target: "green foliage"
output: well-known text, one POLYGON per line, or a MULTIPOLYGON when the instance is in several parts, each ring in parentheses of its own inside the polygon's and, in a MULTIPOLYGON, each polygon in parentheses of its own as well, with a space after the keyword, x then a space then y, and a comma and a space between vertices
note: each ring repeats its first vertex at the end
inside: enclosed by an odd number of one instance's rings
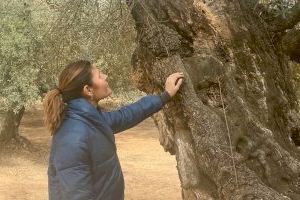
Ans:
POLYGON ((133 24, 129 13, 126 9, 126 5, 118 1, 112 1, 108 0, 100 1, 81 1, 83 0, 61 1, 52 0, 42 1, 37 0, 29 1, 23 0, 19 1, 15 0, 10 1, 6 0, 0 2, 1 14, 0 22, 1 26, 0 35, 1 39, 0 50, 1 61, 0 66, 0 101, 1 107, 5 109, 13 107, 16 110, 24 106, 28 106, 43 96, 43 94, 56 85, 59 73, 67 63, 79 59, 88 59, 98 64, 99 68, 108 75, 109 82, 114 91, 127 90, 131 89, 131 73, 130 60, 132 52, 134 48, 134 33, 133 24))
POLYGON ((1 27, 0 32, 0 55, 1 59, 0 66, 0 82, 1 86, 0 91, 2 107, 3 109, 12 107, 16 110, 31 103, 38 98, 38 87, 36 83, 37 75, 39 71, 35 56, 36 54, 36 50, 40 45, 40 39, 36 36, 37 32, 32 22, 31 12, 28 4, 23 1, 1 1, 0 5, 2 12, 0 13, 1 17, 0 24, 1 27))
MULTIPOLYGON (((59 69, 55 72, 59 72, 66 63, 79 59, 87 59, 97 63, 99 67, 104 73, 108 74, 108 80, 114 91, 121 90, 127 90, 132 88, 131 79, 131 68, 130 61, 132 52, 134 48, 134 36, 135 38, 133 23, 130 15, 125 5, 117 1, 88 1, 74 0, 76 1, 56 2, 49 2, 57 14, 55 22, 51 26, 50 30, 45 37, 46 43, 51 44, 46 51, 47 60, 51 62, 46 64, 48 66, 55 64, 55 66, 47 67, 49 69, 59 69)), ((52 71, 51 73, 56 75, 58 74, 52 71)))
POLYGON ((274 19, 274 17, 282 16, 285 17, 288 13, 290 8, 294 6, 297 0, 259 0, 258 3, 259 5, 263 6, 265 10, 263 11, 267 13, 262 13, 262 14, 266 20, 270 20, 274 19))
POLYGON ((290 8, 294 5, 295 5, 296 1, 297 0, 259 0, 259 3, 263 4, 270 10, 275 10, 280 11, 290 8))

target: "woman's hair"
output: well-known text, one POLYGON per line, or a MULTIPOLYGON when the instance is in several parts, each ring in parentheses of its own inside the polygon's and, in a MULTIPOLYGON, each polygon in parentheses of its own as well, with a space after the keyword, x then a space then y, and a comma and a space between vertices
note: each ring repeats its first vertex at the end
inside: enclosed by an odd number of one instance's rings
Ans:
POLYGON ((59 82, 58 86, 54 89, 50 90, 45 96, 43 101, 44 113, 45 118, 44 119, 45 124, 53 136, 57 130, 63 120, 64 116, 65 106, 70 100, 81 97, 83 88, 86 85, 92 86, 92 65, 90 61, 80 60, 69 64, 64 68, 59 77, 59 82))

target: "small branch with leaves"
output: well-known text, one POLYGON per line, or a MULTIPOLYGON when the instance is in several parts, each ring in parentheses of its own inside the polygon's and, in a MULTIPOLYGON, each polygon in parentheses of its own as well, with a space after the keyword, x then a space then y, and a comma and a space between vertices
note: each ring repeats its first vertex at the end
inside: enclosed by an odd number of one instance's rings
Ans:
POLYGON ((292 28, 296 25, 297 25, 300 20, 300 1, 297 1, 295 5, 291 8, 274 19, 271 23, 271 29, 275 32, 281 32, 292 28))

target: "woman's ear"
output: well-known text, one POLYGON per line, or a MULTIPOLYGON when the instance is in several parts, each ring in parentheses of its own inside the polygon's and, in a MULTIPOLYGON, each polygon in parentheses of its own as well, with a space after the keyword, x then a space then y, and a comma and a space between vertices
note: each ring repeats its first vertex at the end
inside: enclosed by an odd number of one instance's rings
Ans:
POLYGON ((92 88, 90 86, 86 85, 83 87, 83 96, 88 97, 94 96, 93 95, 92 88))

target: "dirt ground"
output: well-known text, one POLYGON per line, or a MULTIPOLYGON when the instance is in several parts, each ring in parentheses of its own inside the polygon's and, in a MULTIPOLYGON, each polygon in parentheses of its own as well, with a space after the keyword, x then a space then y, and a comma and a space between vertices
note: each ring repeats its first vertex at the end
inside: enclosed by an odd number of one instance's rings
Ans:
MULTIPOLYGON (((118 154, 124 175, 125 183, 125 200, 177 200, 181 199, 181 192, 176 165, 175 157, 164 151, 160 145, 158 139, 158 132, 151 118, 148 118, 136 126, 123 132, 116 134, 116 139, 118 150, 118 154)), ((43 125, 43 114, 41 109, 34 108, 24 114, 20 129, 20 133, 31 141, 36 150, 33 152, 26 151, 0 152, 0 200, 43 200, 48 199, 47 182, 47 164, 51 137, 43 125)))

